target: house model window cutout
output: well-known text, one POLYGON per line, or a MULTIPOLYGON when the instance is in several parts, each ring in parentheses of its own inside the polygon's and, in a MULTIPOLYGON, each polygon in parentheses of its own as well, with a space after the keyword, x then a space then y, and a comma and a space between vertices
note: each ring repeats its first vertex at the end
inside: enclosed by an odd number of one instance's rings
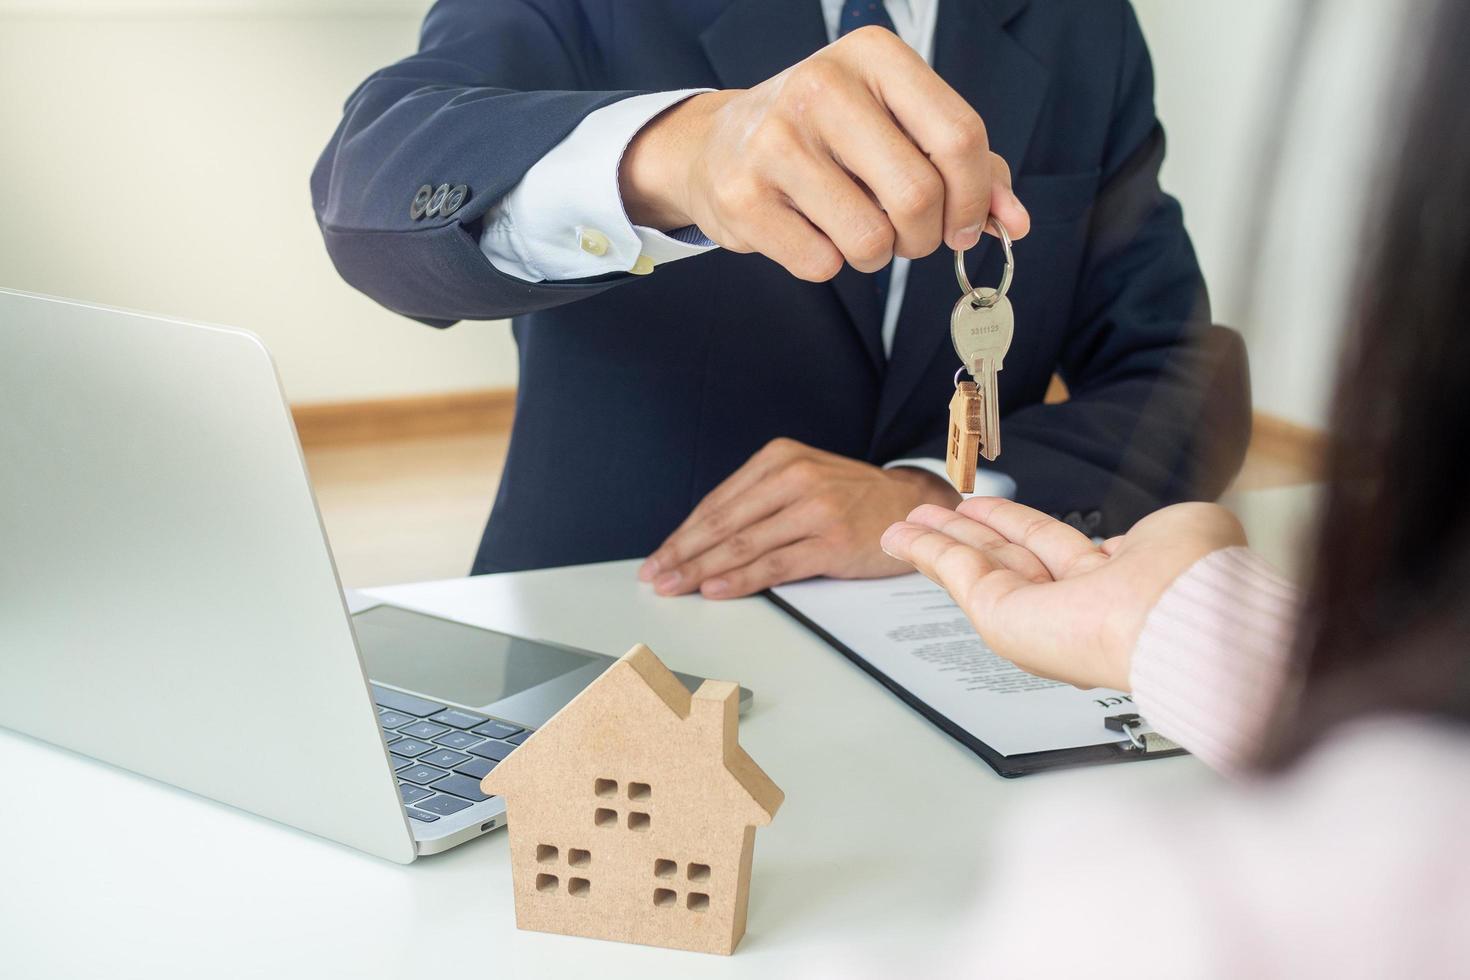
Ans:
POLYGON ((518 928, 730 955, 745 932, 755 828, 770 823, 785 795, 737 744, 739 686, 730 682, 706 681, 693 696, 652 652, 641 644, 622 657, 482 780, 483 792, 505 798, 518 928))

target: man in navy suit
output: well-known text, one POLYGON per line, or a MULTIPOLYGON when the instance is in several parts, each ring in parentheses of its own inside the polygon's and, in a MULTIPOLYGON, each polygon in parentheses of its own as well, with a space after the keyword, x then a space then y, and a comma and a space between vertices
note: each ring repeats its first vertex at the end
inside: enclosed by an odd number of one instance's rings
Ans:
POLYGON ((959 500, 942 473, 955 358, 948 339, 949 312, 959 298, 951 249, 967 249, 972 281, 996 283, 1002 254, 981 228, 992 214, 1016 236, 1015 338, 1000 376, 1003 455, 977 473, 977 490, 1010 496, 1108 536, 1167 502, 1216 495, 1240 463, 1249 422, 1244 381, 1220 375, 1208 344, 1209 304, 1178 205, 1157 186, 1164 140, 1153 110, 1151 63, 1126 0, 439 0, 425 21, 419 53, 373 75, 354 94, 312 177, 313 204, 331 257, 346 280, 389 308, 439 328, 463 319, 514 318, 521 377, 509 456, 475 572, 647 556, 640 574, 664 594, 743 595, 809 575, 876 577, 908 570, 878 549, 880 532, 921 503, 959 500), (1068 401, 1043 403, 1054 372, 1066 382, 1068 401))

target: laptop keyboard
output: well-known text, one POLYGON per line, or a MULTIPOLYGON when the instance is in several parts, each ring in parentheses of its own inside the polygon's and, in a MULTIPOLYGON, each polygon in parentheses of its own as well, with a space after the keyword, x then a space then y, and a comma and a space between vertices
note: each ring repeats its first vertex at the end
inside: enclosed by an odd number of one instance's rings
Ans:
POLYGON ((412 818, 429 824, 489 798, 479 788, 481 779, 532 734, 532 730, 373 684, 372 690, 406 813, 412 818))

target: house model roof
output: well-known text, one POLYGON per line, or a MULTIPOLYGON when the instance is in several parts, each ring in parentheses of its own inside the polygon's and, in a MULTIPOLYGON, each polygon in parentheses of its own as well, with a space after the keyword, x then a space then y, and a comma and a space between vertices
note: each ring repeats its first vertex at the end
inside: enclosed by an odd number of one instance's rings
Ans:
POLYGON ((656 770, 669 764, 669 739, 688 740, 706 746, 712 778, 722 784, 709 787, 710 799, 733 821, 752 827, 769 824, 785 795, 737 743, 739 686, 728 681, 705 681, 692 696, 685 686, 646 646, 639 644, 623 656, 536 732, 534 736, 483 779, 483 791, 511 800, 534 797, 549 773, 604 757, 623 766, 656 770))

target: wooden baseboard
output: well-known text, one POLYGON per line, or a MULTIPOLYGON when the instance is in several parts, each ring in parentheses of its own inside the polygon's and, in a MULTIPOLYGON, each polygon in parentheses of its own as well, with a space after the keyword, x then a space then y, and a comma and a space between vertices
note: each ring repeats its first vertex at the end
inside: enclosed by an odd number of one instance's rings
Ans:
POLYGON ((1327 445, 1326 433, 1318 429, 1301 425, 1267 413, 1255 412, 1253 418, 1251 450, 1276 459, 1297 461, 1319 471, 1327 445))
MULTIPOLYGON (((501 388, 413 397, 296 405, 292 409, 302 444, 309 447, 347 443, 398 440, 469 433, 507 433, 514 413, 515 388, 501 388)), ((1319 477, 1326 444, 1325 433, 1266 413, 1256 412, 1250 448, 1252 456, 1264 462, 1286 465, 1306 476, 1319 477)), ((1054 385, 1053 398, 1065 396, 1064 389, 1054 385)))
POLYGON ((350 443, 396 440, 481 432, 506 432, 514 414, 515 388, 501 388, 400 398, 390 398, 347 402, 292 405, 292 410, 301 443, 305 447, 350 443))

